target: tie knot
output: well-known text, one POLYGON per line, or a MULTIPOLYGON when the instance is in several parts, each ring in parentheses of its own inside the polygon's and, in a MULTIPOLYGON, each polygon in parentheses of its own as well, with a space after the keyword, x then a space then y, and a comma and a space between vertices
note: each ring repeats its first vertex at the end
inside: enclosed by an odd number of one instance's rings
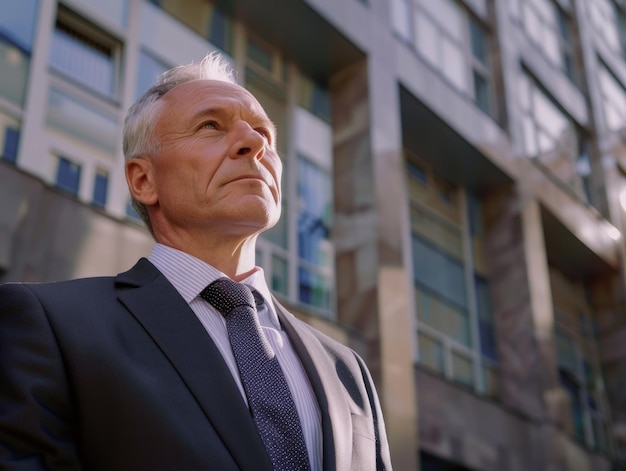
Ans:
POLYGON ((231 311, 237 307, 244 306, 255 308, 255 299, 250 289, 243 284, 234 281, 228 278, 219 278, 207 286, 199 295, 217 309, 222 315, 227 316, 231 311))

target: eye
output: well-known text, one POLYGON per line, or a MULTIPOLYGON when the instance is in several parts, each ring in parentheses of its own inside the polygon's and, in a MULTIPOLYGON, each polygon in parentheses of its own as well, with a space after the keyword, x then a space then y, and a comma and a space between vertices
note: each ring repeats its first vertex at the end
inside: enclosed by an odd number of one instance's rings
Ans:
POLYGON ((202 129, 217 129, 218 127, 217 123, 214 121, 208 121, 201 126, 202 129))
POLYGON ((272 142, 272 136, 271 132, 268 129, 264 128, 256 128, 255 130, 260 134, 270 143, 272 142))

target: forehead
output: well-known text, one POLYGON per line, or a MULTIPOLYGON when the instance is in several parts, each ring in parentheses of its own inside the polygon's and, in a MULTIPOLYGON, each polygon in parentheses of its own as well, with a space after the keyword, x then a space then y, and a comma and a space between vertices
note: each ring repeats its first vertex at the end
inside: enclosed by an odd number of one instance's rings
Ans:
POLYGON ((207 109, 218 108, 234 112, 246 112, 259 119, 268 119, 263 107, 249 91, 238 85, 216 80, 197 79, 177 86, 164 95, 162 99, 164 112, 177 114, 181 118, 192 117, 207 109))

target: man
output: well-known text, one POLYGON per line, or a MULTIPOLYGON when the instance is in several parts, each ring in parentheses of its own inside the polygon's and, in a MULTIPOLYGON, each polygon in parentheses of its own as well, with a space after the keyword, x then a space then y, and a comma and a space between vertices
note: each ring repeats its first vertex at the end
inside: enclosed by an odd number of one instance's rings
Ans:
POLYGON ((270 294, 261 269, 255 266, 255 246, 258 235, 274 225, 280 216, 281 161, 276 152, 274 127, 256 98, 235 83, 226 60, 213 53, 200 62, 169 70, 130 108, 123 133, 128 185, 136 207, 157 242, 151 254, 127 272, 109 277, 40 284, 6 284, 0 287, 0 470, 269 470, 273 469, 362 470, 391 469, 384 423, 373 383, 363 361, 353 352, 290 315, 270 294), (242 311, 253 327, 242 329, 232 321, 242 311), (219 286, 240 290, 245 301, 231 301, 230 291, 219 286), (228 309, 219 303, 225 297, 228 309))

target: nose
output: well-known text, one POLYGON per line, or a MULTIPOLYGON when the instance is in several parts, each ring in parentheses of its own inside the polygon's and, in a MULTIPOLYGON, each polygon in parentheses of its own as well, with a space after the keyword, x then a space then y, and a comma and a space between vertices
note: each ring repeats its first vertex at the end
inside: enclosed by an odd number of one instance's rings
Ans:
POLYGON ((233 144, 233 152, 230 153, 234 157, 242 157, 246 156, 261 159, 263 156, 266 143, 266 139, 261 134, 255 130, 245 121, 241 120, 236 122, 234 125, 235 135, 235 140, 233 144))

